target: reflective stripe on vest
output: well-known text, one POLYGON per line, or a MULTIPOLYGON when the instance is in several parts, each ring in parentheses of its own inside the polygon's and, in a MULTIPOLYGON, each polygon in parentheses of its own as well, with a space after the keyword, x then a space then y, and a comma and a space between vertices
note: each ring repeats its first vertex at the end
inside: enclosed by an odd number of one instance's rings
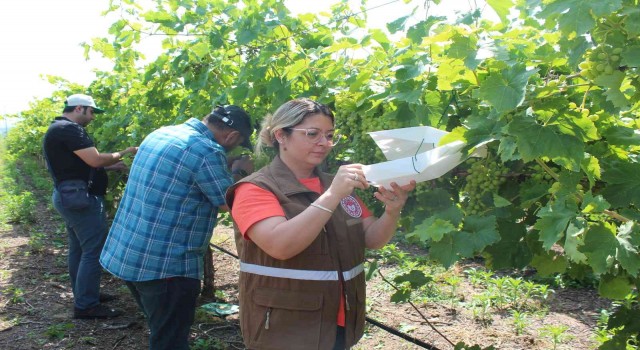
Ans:
MULTIPOLYGON (((241 262, 240 265, 240 271, 247 273, 272 277, 285 278, 303 280, 314 280, 319 281, 323 280, 330 281, 338 281, 338 271, 305 270, 289 269, 263 266, 241 262)), ((354 278, 364 271, 364 266, 362 263, 349 270, 343 272, 344 280, 348 281, 354 278)))

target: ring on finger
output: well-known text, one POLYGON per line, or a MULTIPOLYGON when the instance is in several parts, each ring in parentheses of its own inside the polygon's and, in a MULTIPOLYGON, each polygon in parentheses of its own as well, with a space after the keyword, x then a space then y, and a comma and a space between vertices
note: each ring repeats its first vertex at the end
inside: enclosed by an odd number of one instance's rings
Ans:
POLYGON ((359 175, 356 173, 355 172, 353 180, 355 181, 359 181, 359 175))

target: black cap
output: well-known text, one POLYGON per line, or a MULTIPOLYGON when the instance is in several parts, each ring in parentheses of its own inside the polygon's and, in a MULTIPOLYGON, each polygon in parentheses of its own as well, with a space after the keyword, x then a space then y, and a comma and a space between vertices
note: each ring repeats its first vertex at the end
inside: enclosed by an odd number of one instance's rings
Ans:
POLYGON ((254 130, 251 123, 251 119, 245 110, 240 107, 233 105, 222 106, 218 105, 213 110, 211 114, 221 120, 228 126, 240 132, 244 139, 242 146, 249 149, 252 149, 250 138, 254 130))

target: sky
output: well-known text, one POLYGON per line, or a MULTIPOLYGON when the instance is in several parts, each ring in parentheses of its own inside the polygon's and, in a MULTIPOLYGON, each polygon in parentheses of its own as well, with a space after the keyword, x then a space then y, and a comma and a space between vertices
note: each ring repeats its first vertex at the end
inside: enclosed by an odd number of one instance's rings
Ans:
MULTIPOLYGON (((12 114, 28 109, 30 101, 50 96, 56 88, 46 81, 45 75, 59 76, 75 83, 89 85, 95 78, 94 70, 108 70, 111 64, 94 53, 89 60, 85 60, 81 43, 90 42, 93 37, 107 37, 109 27, 115 20, 114 14, 106 18, 102 13, 108 8, 109 0, 4 0, 0 6, 0 45, 2 51, 0 58, 0 116, 12 114)), ((376 23, 382 26, 388 21, 407 15, 412 8, 423 5, 425 0, 415 0, 407 5, 404 1, 382 0, 368 0, 367 7, 370 18, 369 23, 376 23)), ((310 12, 328 9, 336 0, 285 0, 287 5, 293 13, 310 12)), ((443 0, 438 8, 430 8, 433 15, 435 10, 441 15, 453 15, 455 11, 466 10, 469 6, 467 1, 455 0, 443 0)), ((159 42, 154 43, 150 39, 147 43, 150 51, 157 49, 159 42)))

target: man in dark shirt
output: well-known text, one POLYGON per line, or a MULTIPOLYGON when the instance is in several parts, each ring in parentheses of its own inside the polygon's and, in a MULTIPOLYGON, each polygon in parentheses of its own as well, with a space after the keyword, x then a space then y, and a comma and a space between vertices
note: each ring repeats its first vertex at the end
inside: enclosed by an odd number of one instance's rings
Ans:
POLYGON ((122 169, 126 168, 121 161, 122 156, 128 153, 133 154, 137 153, 137 147, 129 147, 123 151, 112 153, 100 153, 97 149, 84 128, 94 119, 96 114, 105 113, 102 109, 98 108, 90 95, 76 94, 68 97, 61 117, 55 118, 44 137, 43 148, 50 172, 54 181, 54 188, 52 198, 54 206, 66 223, 69 245, 68 266, 74 298, 74 318, 87 319, 108 318, 120 315, 121 311, 106 307, 102 303, 114 298, 108 294, 99 294, 102 269, 99 263, 99 257, 108 231, 104 201, 108 178, 104 168, 122 169), (60 181, 78 179, 87 181, 90 185, 91 204, 85 209, 68 209, 62 205, 57 187, 60 181))

